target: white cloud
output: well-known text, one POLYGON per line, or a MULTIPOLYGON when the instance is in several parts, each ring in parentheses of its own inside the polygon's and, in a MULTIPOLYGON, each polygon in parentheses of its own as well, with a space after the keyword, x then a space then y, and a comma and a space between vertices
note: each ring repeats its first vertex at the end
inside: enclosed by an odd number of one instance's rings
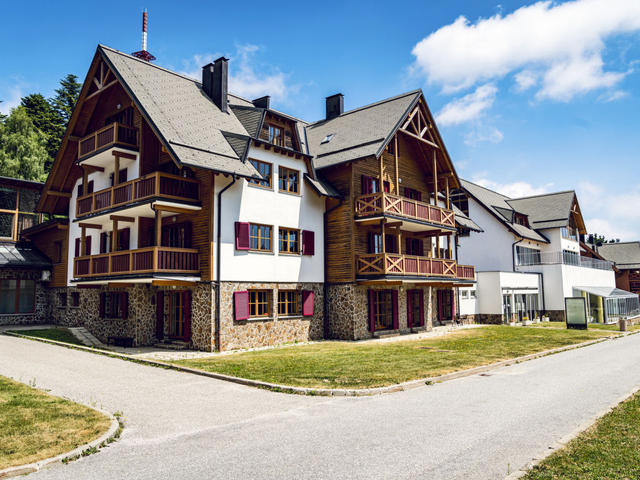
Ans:
POLYGON ((622 241, 638 240, 638 232, 628 229, 616 222, 613 222, 607 219, 599 218, 585 218, 585 223, 588 233, 592 233, 605 236, 606 240, 613 239, 619 239, 622 241))
POLYGON ((486 84, 480 86, 473 92, 452 101, 443 107, 436 117, 436 122, 440 125, 455 125, 468 122, 477 119, 482 113, 493 105, 498 88, 491 84, 486 84))
MULTIPOLYGON (((266 95, 270 95, 275 101, 284 101, 290 93, 298 91, 298 87, 287 83, 287 75, 277 69, 269 68, 265 65, 259 63, 259 68, 255 67, 258 63, 255 59, 256 54, 260 51, 260 47, 249 44, 236 46, 236 56, 231 56, 229 64, 229 92, 251 99, 266 95)), ((184 62, 183 74, 197 79, 201 79, 201 67, 222 55, 219 54, 195 54, 192 59, 184 62)))
POLYGON ((416 44, 412 52, 415 57, 414 69, 423 72, 430 84, 440 85, 445 93, 458 91, 517 72, 515 79, 517 86, 524 90, 537 84, 539 75, 543 81, 537 97, 566 101, 577 95, 596 89, 611 88, 620 82, 628 72, 605 71, 602 56, 606 39, 615 35, 640 31, 640 2, 636 0, 576 0, 560 4, 550 1, 543 1, 520 8, 504 16, 500 13, 488 18, 480 19, 473 23, 463 16, 432 33, 416 44))
POLYGON ((521 181, 510 183, 500 183, 486 178, 486 174, 485 172, 474 175, 471 181, 486 188, 490 189, 511 198, 516 198, 542 194, 550 192, 554 184, 550 183, 538 186, 535 186, 527 182, 521 181))
POLYGON ((3 114, 8 115, 12 109, 20 105, 21 99, 23 95, 21 87, 15 86, 8 89, 8 95, 6 94, 0 96, 0 100, 3 100, 0 104, 0 113, 3 114))
POLYGON ((488 125, 478 124, 467 133, 464 138, 464 143, 470 146, 474 146, 483 142, 487 142, 496 144, 501 142, 504 138, 504 134, 496 128, 488 125))
POLYGON ((609 92, 608 92, 604 94, 599 99, 605 102, 611 102, 619 100, 628 96, 628 92, 621 90, 617 90, 609 92))
POLYGON ((585 219, 588 232, 604 235, 608 238, 619 238, 623 240, 640 240, 640 210, 638 206, 640 202, 640 188, 622 193, 615 188, 607 188, 600 184, 589 181, 578 182, 577 191, 578 201, 585 219))

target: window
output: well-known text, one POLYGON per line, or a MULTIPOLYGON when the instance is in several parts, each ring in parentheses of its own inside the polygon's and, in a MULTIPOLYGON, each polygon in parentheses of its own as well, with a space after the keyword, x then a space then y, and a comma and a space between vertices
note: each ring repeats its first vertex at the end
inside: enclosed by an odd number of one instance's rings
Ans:
POLYGON ((280 166, 279 169, 279 189, 281 192, 285 192, 297 194, 299 193, 299 171, 280 166))
POLYGON ((284 146, 284 139, 283 130, 281 127, 270 125, 268 127, 269 134, 268 139, 269 143, 279 146, 284 146))
POLYGON ((296 229, 284 228, 279 228, 279 251, 282 253, 287 253, 298 254, 300 251, 300 231, 296 229))
POLYGON ((563 264, 568 265, 573 265, 577 266, 580 265, 580 258, 579 253, 566 250, 563 250, 562 253, 563 260, 563 264))
POLYGON ((66 307, 67 305, 67 293, 65 292, 60 292, 58 295, 58 303, 59 307, 66 307))
POLYGON ((0 282, 0 314, 33 313, 35 305, 35 281, 26 279, 2 279, 0 282))
POLYGON ((382 235, 379 233, 370 232, 368 238, 368 253, 373 253, 377 254, 382 253, 398 253, 397 242, 397 236, 393 234, 386 234, 384 248, 382 242, 382 235))
POLYGON ((389 290, 369 290, 369 304, 370 328, 372 331, 387 330, 397 328, 397 291, 389 290))
POLYGON ((521 266, 532 265, 537 265, 541 264, 541 259, 540 250, 530 248, 521 246, 516 246, 517 265, 521 266))
POLYGON ((471 299, 475 299, 476 297, 476 290, 470 290, 469 294, 471 299))
POLYGON ((326 135, 324 139, 321 142, 321 144, 325 144, 330 142, 335 135, 336 134, 332 133, 327 135, 326 135))
POLYGON ((41 215, 34 212, 39 196, 37 191, 22 189, 17 190, 13 188, 5 187, 0 187, 0 238, 16 240, 23 230, 34 226, 40 223, 41 215))
POLYGON ((272 164, 270 163, 252 159, 249 159, 251 163, 262 176, 266 180, 249 179, 249 183, 255 185, 265 188, 272 189, 272 164))
POLYGON ((514 215, 514 222, 517 224, 527 227, 529 227, 527 216, 523 214, 515 212, 514 215))
POLYGON ((255 224, 250 224, 250 249, 258 251, 272 251, 272 226, 267 225, 255 224))
POLYGON ((15 214, 0 212, 0 237, 4 238, 13 239, 13 226, 15 214))
POLYGON ((404 197, 410 199, 421 201, 421 192, 417 190, 410 188, 405 187, 404 190, 404 197))
POLYGON ((71 295, 71 306, 74 307, 79 307, 80 305, 80 293, 78 292, 72 292, 71 295))
POLYGON ((55 241, 54 244, 54 259, 53 259, 55 264, 58 264, 62 262, 62 241, 55 241))
POLYGON ((406 238, 406 255, 419 256, 424 256, 423 246, 423 242, 421 239, 413 238, 406 238))
POLYGON ((128 294, 125 292, 102 292, 100 299, 100 317, 105 318, 121 318, 126 319, 128 316, 128 294))
POLYGON ((272 292, 269 290, 249 290, 249 317, 271 317, 271 300, 272 292))
POLYGON ((461 298, 464 299, 468 299, 469 297, 469 291, 467 290, 461 290, 461 298))
POLYGON ((562 227, 561 230, 562 236, 563 238, 572 240, 577 241, 578 237, 577 236, 577 232, 575 228, 571 226, 567 227, 562 227))
POLYGON ((300 292, 296 290, 284 290, 278 292, 278 315, 285 316, 292 316, 300 314, 300 292))

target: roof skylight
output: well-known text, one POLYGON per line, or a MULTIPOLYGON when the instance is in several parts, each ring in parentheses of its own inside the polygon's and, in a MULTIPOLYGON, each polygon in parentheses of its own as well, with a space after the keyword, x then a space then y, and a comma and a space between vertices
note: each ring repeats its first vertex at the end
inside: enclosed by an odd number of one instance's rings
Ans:
POLYGON ((330 142, 331 140, 335 135, 334 133, 330 133, 332 134, 328 134, 321 142, 321 144, 325 144, 330 142))

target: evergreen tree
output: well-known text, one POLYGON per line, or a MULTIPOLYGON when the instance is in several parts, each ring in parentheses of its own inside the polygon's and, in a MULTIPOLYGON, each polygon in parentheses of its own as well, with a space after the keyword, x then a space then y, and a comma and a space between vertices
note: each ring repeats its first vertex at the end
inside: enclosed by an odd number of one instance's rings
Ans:
POLYGON ((59 112, 53 108, 50 102, 42 95, 38 93, 28 95, 22 98, 21 103, 34 125, 38 129, 47 136, 47 150, 50 157, 45 169, 48 171, 50 166, 57 154, 64 132, 65 124, 59 112))
POLYGON ((67 74, 60 82, 60 88, 55 90, 56 95, 50 100, 52 108, 56 110, 61 117, 65 128, 70 118, 79 95, 82 86, 78 81, 78 77, 72 74, 67 74))
POLYGON ((41 131, 35 127, 25 108, 21 106, 13 109, 10 114, 0 126, 0 175, 29 180, 44 181, 46 178, 45 163, 49 157, 47 150, 47 136, 41 131))
MULTIPOLYGON (((0 114, 0 126, 6 118, 7 116, 1 113, 0 114)), ((0 103, 4 102, 2 101, 4 100, 0 100, 0 103)))

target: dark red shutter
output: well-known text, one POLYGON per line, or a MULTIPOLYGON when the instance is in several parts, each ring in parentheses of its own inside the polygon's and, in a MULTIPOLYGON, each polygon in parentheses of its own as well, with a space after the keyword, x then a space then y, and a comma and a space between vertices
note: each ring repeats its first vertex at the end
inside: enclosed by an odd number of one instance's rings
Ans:
POLYGON ((456 309, 455 304, 455 300, 454 289, 451 289, 450 291, 451 305, 451 320, 454 320, 455 318, 456 309))
POLYGON ((79 257, 80 255, 80 244, 81 240, 80 238, 76 238, 75 241, 74 257, 79 257))
POLYGON ((303 316, 312 316, 314 313, 314 291, 304 290, 302 292, 302 312, 303 316))
POLYGON ((315 239, 313 231, 303 230, 302 233, 302 255, 315 255, 315 239))
POLYGON ((100 318, 104 318, 105 316, 105 300, 106 294, 107 293, 103 292, 101 293, 100 294, 99 313, 100 318))
POLYGON ((249 233, 250 227, 249 223, 245 222, 235 222, 236 250, 250 250, 250 237, 249 233))
POLYGON ((375 330, 375 290, 368 290, 369 316, 369 330, 374 333, 375 330))
POLYGON ((408 290, 407 293, 407 324, 408 328, 412 328, 414 319, 413 318, 413 309, 414 295, 414 291, 412 290, 408 290))
POLYGON ((418 242, 418 253, 416 253, 420 256, 424 256, 424 241, 421 239, 419 239, 418 242))
POLYGON ((128 293, 126 292, 121 292, 120 294, 121 310, 121 318, 123 319, 127 319, 128 317, 128 293))
POLYGON ((375 245, 374 241, 375 239, 374 235, 376 235, 372 232, 368 232, 368 253, 372 254, 375 253, 375 245))
POLYGON ((390 183, 388 181, 384 181, 383 184, 383 189, 385 193, 390 193, 390 183))
POLYGON ((153 218, 145 217, 139 217, 138 236, 138 247, 141 248, 152 246, 153 239, 155 222, 153 218))
POLYGON ((107 241, 107 234, 106 232, 102 232, 100 235, 100 253, 106 253, 107 249, 106 247, 107 241))
POLYGON ((92 179, 88 184, 88 189, 87 194, 93 193, 94 189, 94 182, 92 179))
POLYGON ((125 250, 129 250, 130 246, 130 228, 126 228, 121 230, 118 233, 119 237, 118 248, 119 251, 125 250))
POLYGON ((249 291, 238 291, 234 293, 234 302, 235 320, 245 320, 249 318, 249 291))
POLYGON ((424 292, 423 290, 419 290, 420 294, 419 301, 419 309, 420 317, 418 326, 424 326, 424 292))
POLYGON ((91 243, 92 238, 91 236, 87 236, 85 242, 86 242, 85 249, 85 255, 91 255, 91 243))
POLYGON ((393 322, 393 329, 396 330, 399 328, 398 307, 398 291, 396 290, 392 290, 392 300, 393 322))
POLYGON ((437 292, 438 316, 438 321, 442 324, 444 320, 443 315, 444 315, 443 308, 443 291, 439 290, 437 292))
POLYGON ((118 179, 119 183, 125 183, 127 180, 127 170, 126 168, 119 170, 119 174, 118 179))
POLYGON ((164 337, 164 291, 158 291, 156 295, 156 338, 161 341, 164 337))
POLYGON ((192 224, 193 223, 189 222, 185 224, 184 229, 185 240, 183 248, 191 248, 192 244, 191 242, 192 240, 192 224))
POLYGON ((191 291, 188 290, 183 293, 184 317, 184 340, 188 342, 191 338, 191 304, 192 300, 191 291))
POLYGON ((82 183, 78 185, 77 190, 77 197, 82 197, 83 195, 83 185, 82 183))
POLYGON ((386 253, 398 253, 397 248, 397 238, 395 235, 391 234, 386 234, 385 241, 385 249, 386 253))

